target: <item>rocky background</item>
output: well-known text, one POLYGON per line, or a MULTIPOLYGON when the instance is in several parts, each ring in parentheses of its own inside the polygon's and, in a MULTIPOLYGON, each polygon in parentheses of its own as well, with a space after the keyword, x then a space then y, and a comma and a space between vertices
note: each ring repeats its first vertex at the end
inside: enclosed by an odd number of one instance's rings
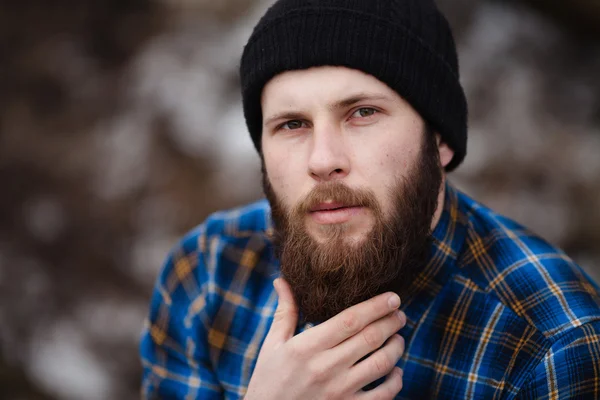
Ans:
MULTIPOLYGON (((164 256, 180 235, 202 221, 210 212, 260 198, 258 160, 245 129, 239 101, 237 67, 241 49, 253 25, 271 1, 233 0, 88 0, 68 1, 4 0, 0 9, 0 399, 137 399, 140 368, 136 349, 151 290, 164 256)), ((483 202, 520 221, 563 248, 600 281, 600 8, 598 0, 437 0, 455 28, 461 59, 462 79, 471 105, 468 161, 452 176, 454 183, 483 202)))

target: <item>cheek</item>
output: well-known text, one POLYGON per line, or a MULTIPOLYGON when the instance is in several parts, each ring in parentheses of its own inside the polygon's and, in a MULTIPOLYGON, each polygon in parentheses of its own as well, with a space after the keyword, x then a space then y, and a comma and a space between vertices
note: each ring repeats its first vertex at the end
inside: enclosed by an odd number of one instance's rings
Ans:
POLYGON ((297 182, 297 177, 294 176, 294 164, 288 157, 273 157, 265 154, 265 165, 268 177, 273 190, 279 199, 285 205, 289 207, 293 204, 295 197, 293 190, 294 187, 298 187, 297 182))
POLYGON ((363 167, 368 171, 365 175, 365 181, 367 185, 374 193, 382 208, 384 215, 389 216, 392 207, 394 207, 394 191, 399 190, 398 184, 409 178, 409 174, 412 166, 416 161, 417 151, 411 148, 388 146, 381 147, 377 161, 363 167))

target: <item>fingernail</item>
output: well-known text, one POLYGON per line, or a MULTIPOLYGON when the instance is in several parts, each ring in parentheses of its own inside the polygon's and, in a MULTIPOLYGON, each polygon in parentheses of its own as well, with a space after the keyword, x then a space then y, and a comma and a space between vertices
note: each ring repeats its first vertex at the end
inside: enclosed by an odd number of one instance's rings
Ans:
POLYGON ((394 312, 396 316, 400 321, 404 322, 404 316, 402 311, 398 310, 394 311, 394 312))
POLYGON ((395 309, 399 307, 400 303, 400 299, 398 295, 396 294, 394 294, 389 297, 388 304, 391 309, 395 309))

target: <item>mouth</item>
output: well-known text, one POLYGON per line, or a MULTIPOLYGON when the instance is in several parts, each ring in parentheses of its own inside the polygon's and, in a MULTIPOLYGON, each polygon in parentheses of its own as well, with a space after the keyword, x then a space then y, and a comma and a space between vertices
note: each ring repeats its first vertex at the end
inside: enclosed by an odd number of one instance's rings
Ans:
POLYGON ((325 203, 321 203, 316 205, 310 209, 310 212, 314 212, 333 211, 342 209, 347 208, 352 208, 353 206, 335 202, 327 202, 325 203))
POLYGON ((337 224, 347 222, 353 217, 357 215, 365 208, 361 206, 342 204, 344 203, 327 202, 329 203, 321 203, 310 209, 310 215, 315 222, 319 224, 337 224))

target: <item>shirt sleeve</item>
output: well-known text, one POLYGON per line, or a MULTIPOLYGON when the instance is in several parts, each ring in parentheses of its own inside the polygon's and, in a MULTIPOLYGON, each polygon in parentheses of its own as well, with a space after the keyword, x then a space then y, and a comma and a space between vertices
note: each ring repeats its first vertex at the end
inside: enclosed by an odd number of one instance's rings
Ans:
POLYGON ((595 321, 583 325, 566 333, 552 345, 534 371, 530 379, 522 389, 518 396, 520 400, 531 399, 600 399, 600 321, 595 321))
POLYGON ((187 252, 183 243, 179 249, 174 250, 167 259, 155 286, 151 300, 149 316, 143 331, 140 346, 140 353, 143 371, 141 393, 142 399, 221 399, 223 391, 211 366, 207 337, 208 328, 207 295, 203 292, 208 278, 202 257, 196 249, 187 252))

